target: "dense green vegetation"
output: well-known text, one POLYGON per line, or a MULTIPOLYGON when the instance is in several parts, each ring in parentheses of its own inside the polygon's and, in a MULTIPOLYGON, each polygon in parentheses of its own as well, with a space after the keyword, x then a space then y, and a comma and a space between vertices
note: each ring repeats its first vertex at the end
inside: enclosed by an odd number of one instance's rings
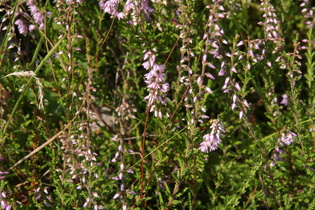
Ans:
POLYGON ((231 209, 315 209, 314 119, 315 103, 315 65, 314 2, 289 0, 129 0, 125 1, 115 0, 1 0, 0 5, 0 170, 0 200, 2 209, 231 209))

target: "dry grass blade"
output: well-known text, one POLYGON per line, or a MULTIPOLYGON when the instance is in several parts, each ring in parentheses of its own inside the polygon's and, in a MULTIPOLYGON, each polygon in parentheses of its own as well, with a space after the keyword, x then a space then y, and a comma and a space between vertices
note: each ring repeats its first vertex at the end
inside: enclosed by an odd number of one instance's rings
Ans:
POLYGON ((5 78, 10 76, 14 76, 27 77, 36 77, 36 74, 32 71, 22 71, 20 72, 14 72, 3 77, 0 79, 5 78))
POLYGON ((54 141, 55 139, 61 135, 64 131, 63 130, 59 132, 43 144, 37 148, 29 154, 20 160, 12 166, 11 166, 9 170, 11 170, 20 164, 24 161, 29 158, 33 155, 35 154, 47 145, 54 141))

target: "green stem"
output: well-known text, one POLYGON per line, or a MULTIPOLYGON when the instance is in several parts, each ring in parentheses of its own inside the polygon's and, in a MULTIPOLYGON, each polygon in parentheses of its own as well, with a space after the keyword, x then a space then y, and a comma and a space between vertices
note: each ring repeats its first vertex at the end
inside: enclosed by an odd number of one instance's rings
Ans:
MULTIPOLYGON (((32 77, 31 77, 23 88, 23 89, 20 96, 19 97, 7 121, 2 132, 2 138, 0 142, 0 144, 3 144, 5 141, 5 134, 7 130, 8 126, 12 119, 17 109, 23 98, 25 94, 26 89, 27 89, 34 78, 32 77)), ((50 58, 54 51, 55 51, 62 41, 64 37, 65 36, 63 36, 48 53, 37 67, 34 73, 37 74, 41 68, 42 68, 46 61, 50 58)))

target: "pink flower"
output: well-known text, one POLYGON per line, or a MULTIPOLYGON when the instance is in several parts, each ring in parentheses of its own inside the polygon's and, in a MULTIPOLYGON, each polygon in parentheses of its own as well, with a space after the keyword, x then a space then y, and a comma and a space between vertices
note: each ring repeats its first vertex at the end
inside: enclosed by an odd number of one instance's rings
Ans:
POLYGON ((205 134, 207 135, 203 136, 204 141, 200 144, 199 150, 202 152, 207 153, 213 151, 217 149, 219 144, 221 143, 221 139, 220 139, 222 131, 223 133, 225 132, 222 124, 219 119, 215 119, 210 127, 210 129, 212 129, 210 134, 205 134))
POLYGON ((285 106, 289 105, 288 104, 288 99, 289 99, 287 95, 285 94, 283 94, 282 97, 282 101, 279 103, 282 104, 285 106))
POLYGON ((105 2, 106 1, 102 0, 99 3, 99 4, 101 8, 102 9, 107 13, 111 15, 116 16, 117 12, 117 5, 118 7, 119 0, 109 0, 105 2))
POLYGON ((44 17, 43 15, 39 10, 35 4, 36 3, 32 0, 29 0, 27 3, 29 9, 34 19, 34 21, 38 24, 40 29, 43 29, 44 27, 44 17))
POLYGON ((124 19, 126 15, 122 12, 118 12, 118 10, 117 9, 120 2, 120 0, 109 0, 105 2, 105 0, 100 0, 99 3, 100 8, 104 10, 104 12, 105 12, 113 16, 118 18, 119 19, 117 20, 124 19))
POLYGON ((154 12, 154 9, 153 8, 149 6, 148 1, 149 0, 142 0, 141 9, 144 13, 146 18, 146 19, 150 19, 150 15, 154 12))
POLYGON ((287 146, 293 143, 294 143, 295 140, 294 139, 297 135, 294 133, 290 131, 286 132, 288 133, 282 133, 280 139, 279 137, 278 142, 281 143, 279 144, 283 146, 287 146))
POLYGON ((199 148, 201 152, 208 153, 208 152, 216 150, 218 147, 219 143, 221 143, 221 142, 220 138, 216 138, 216 137, 210 134, 206 134, 203 138, 204 140, 200 145, 200 147, 199 148))
MULTIPOLYGON (((294 143, 295 140, 294 139, 297 135, 294 133, 290 131, 287 131, 282 133, 280 138, 278 140, 279 145, 283 146, 287 146, 293 143, 294 143)), ((278 145, 277 145, 275 149, 275 152, 273 156, 273 160, 270 164, 271 167, 275 166, 276 162, 283 161, 283 159, 280 155, 284 154, 285 152, 285 151, 280 149, 278 145)))
MULTIPOLYGON (((166 75, 164 72, 165 66, 163 65, 159 65, 155 63, 156 59, 156 56, 151 52, 146 52, 144 56, 144 60, 147 60, 142 65, 145 69, 150 71, 148 73, 144 75, 145 81, 147 85, 148 90, 149 94, 143 99, 148 100, 148 106, 150 106, 154 104, 155 103, 161 103, 166 106, 167 99, 165 97, 165 93, 167 93, 169 89, 169 84, 165 82, 166 75)), ((161 116, 160 111, 156 109, 158 108, 156 106, 152 106, 150 110, 151 111, 155 111, 156 116, 161 116)))
POLYGON ((19 26, 18 27, 18 29, 19 33, 24 35, 25 37, 26 35, 26 34, 28 31, 28 26, 20 19, 19 19, 15 21, 15 25, 19 26))

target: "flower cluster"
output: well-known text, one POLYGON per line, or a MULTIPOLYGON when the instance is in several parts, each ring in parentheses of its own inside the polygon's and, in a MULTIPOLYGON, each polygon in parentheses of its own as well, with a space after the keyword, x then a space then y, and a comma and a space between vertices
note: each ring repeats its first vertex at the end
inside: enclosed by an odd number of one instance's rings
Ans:
POLYGON ((293 143, 294 143, 294 139, 297 135, 294 133, 290 131, 285 132, 287 133, 282 133, 280 138, 278 139, 278 143, 282 146, 287 146, 293 143))
MULTIPOLYGON (((12 208, 12 206, 11 205, 7 203, 6 198, 7 197, 5 192, 0 189, 0 201, 2 209, 7 210, 13 209, 12 208)), ((2 170, 0 167, 0 180, 4 179, 5 178, 7 177, 5 175, 9 174, 9 172, 3 171, 2 170)), ((0 161, 1 161, 5 158, 0 157, 0 161)))
MULTIPOLYGON (((116 112, 118 116, 119 117, 125 120, 126 120, 137 118, 134 115, 137 111, 136 107, 131 103, 126 101, 123 97, 121 105, 115 109, 116 112)), ((116 122, 117 124, 117 121, 116 122)))
POLYGON ((27 2, 27 6, 28 6, 32 16, 35 22, 36 23, 38 24, 40 29, 42 30, 44 27, 44 17, 42 13, 40 12, 35 3, 35 0, 30 0, 27 2))
POLYGON ((71 5, 76 3, 81 4, 82 4, 84 0, 66 0, 66 4, 71 5))
POLYGON ((160 110, 158 109, 156 105, 160 103, 162 103, 165 107, 167 102, 166 93, 168 92, 169 88, 169 84, 165 82, 165 79, 166 75, 164 72, 165 66, 163 65, 159 65, 155 63, 156 59, 156 56, 151 52, 145 52, 144 58, 145 62, 142 64, 145 69, 150 71, 148 73, 144 75, 147 86, 149 93, 144 99, 149 101, 148 102, 148 107, 150 107, 150 112, 154 111, 155 117, 159 116, 161 119, 162 115, 162 114, 160 110))
MULTIPOLYGON (((213 1, 213 5, 209 6, 207 6, 207 9, 209 9, 209 16, 207 25, 208 29, 208 32, 204 34, 203 39, 207 41, 206 44, 207 44, 211 45, 213 49, 209 53, 213 55, 213 58, 222 59, 222 56, 220 52, 220 48, 222 43, 227 45, 227 41, 224 39, 219 39, 223 36, 224 32, 224 31, 219 25, 220 20, 226 17, 226 12, 224 12, 225 8, 221 5, 222 1, 213 1)), ((208 65, 213 69, 212 64, 208 65)))
POLYGON ((142 13, 144 14, 146 19, 148 20, 151 19, 151 15, 154 11, 154 10, 151 6, 150 8, 149 1, 147 0, 138 1, 136 0, 127 0, 124 7, 124 11, 126 15, 129 14, 130 14, 131 18, 132 19, 127 22, 132 25, 136 25, 140 23, 141 19, 141 15, 142 13))
POLYGON ((0 201, 2 209, 7 210, 11 210, 12 208, 12 206, 11 205, 7 203, 5 199, 6 199, 6 195, 5 192, 0 190, 1 195, 0 193, 0 200, 2 201, 0 201))
MULTIPOLYGON (((220 60, 221 65, 217 76, 226 76, 225 81, 222 87, 222 91, 225 93, 234 92, 232 99, 231 109, 233 110, 238 107, 241 102, 243 107, 239 112, 240 119, 243 117, 244 113, 249 106, 246 100, 241 98, 237 95, 237 91, 241 91, 241 87, 239 83, 233 80, 232 75, 238 73, 237 68, 237 62, 228 62, 229 60, 233 61, 235 58, 239 60, 243 59, 243 54, 240 50, 236 49, 244 44, 243 40, 237 44, 235 49, 233 48, 232 52, 225 52, 223 55, 223 49, 224 45, 228 45, 227 40, 223 39, 224 30, 219 26, 220 20, 224 18, 229 15, 225 10, 223 6, 221 5, 222 1, 213 1, 213 5, 207 7, 210 13, 207 26, 208 26, 209 30, 205 35, 204 33, 203 39, 206 40, 206 46, 213 49, 209 52, 213 58, 220 60)), ((204 61, 206 65, 213 69, 217 68, 213 64, 204 61)), ((209 73, 204 74, 209 78, 214 80, 215 78, 209 73)), ((251 66, 247 66, 248 70, 251 66)), ((206 55, 203 56, 206 57, 206 55)))
MULTIPOLYGON (((281 24, 281 23, 277 18, 276 11, 272 4, 271 5, 269 1, 262 1, 261 6, 261 11, 265 12, 263 13, 264 22, 260 22, 257 24, 265 26, 264 27, 265 35, 265 39, 270 41, 274 43, 275 45, 275 49, 271 52, 274 54, 277 52, 282 52, 285 41, 282 35, 281 24)), ((284 69, 285 67, 286 69, 285 63, 285 59, 282 54, 281 56, 280 54, 275 61, 281 64, 280 68, 284 69)), ((264 55, 267 52, 263 50, 262 54, 264 55)), ((266 65, 271 66, 271 65, 268 61, 266 65)))
MULTIPOLYGON (((16 19, 14 23, 17 26, 19 33, 25 36, 26 36, 28 32, 33 32, 36 28, 37 27, 28 20, 32 18, 30 16, 26 11, 25 13, 20 7, 15 16, 17 18, 16 19)), ((44 16, 42 12, 40 12, 40 11, 36 5, 36 1, 34 0, 28 0, 26 3, 33 19, 35 24, 36 23, 39 27, 39 29, 43 30, 45 25, 44 22, 44 16)), ((46 12, 47 17, 49 17, 51 13, 52 12, 46 12)))
MULTIPOLYGON (((119 179, 120 183, 120 191, 115 194, 113 198, 114 200, 118 198, 120 198, 122 203, 122 209, 127 209, 127 205, 125 200, 126 196, 126 192, 130 194, 136 195, 137 194, 133 191, 129 189, 126 189, 125 180, 125 172, 129 173, 130 174, 134 174, 134 171, 129 168, 125 167, 124 160, 124 152, 125 154, 124 145, 124 140, 121 136, 117 134, 111 139, 114 141, 119 141, 118 151, 115 153, 115 157, 110 161, 113 162, 120 162, 119 165, 120 170, 119 171, 118 176, 113 177, 112 179, 118 181, 119 179)), ((128 150, 128 153, 135 153, 131 150, 128 150)))
POLYGON ((132 26, 133 25, 137 25, 140 21, 140 5, 138 1, 128 0, 127 0, 124 7, 124 10, 126 14, 130 13, 132 21, 131 19, 129 22, 132 26))
MULTIPOLYGON (((1 167, 0 170, 0 180, 5 179, 7 174, 9 174, 9 172, 5 171, 1 171, 1 167)), ((0 157, 0 161, 4 160, 2 159, 4 158, 0 157)))
POLYGON ((125 18, 125 14, 122 12, 118 12, 118 10, 117 9, 120 2, 120 0, 109 0, 105 2, 105 0, 100 0, 99 3, 100 8, 104 10, 104 12, 105 12, 113 16, 113 17, 117 17, 119 19, 123 19, 125 18))
POLYGON ((264 26, 265 34, 267 39, 274 40, 282 37, 280 27, 280 22, 277 20, 276 11, 275 9, 270 2, 266 1, 262 1, 261 5, 261 9, 264 13, 263 16, 265 20, 264 22, 259 22, 259 24, 264 26))
POLYGON ((289 102, 289 98, 287 94, 283 94, 282 97, 282 99, 280 103, 281 104, 285 106, 288 106, 289 102))
POLYGON ((141 6, 141 10, 143 11, 146 18, 146 19, 150 19, 151 14, 155 11, 154 10, 153 8, 149 6, 149 0, 142 0, 141 6))
POLYGON ((98 174, 93 172, 93 167, 97 165, 96 160, 97 154, 92 151, 92 145, 88 135, 87 134, 87 130, 88 128, 86 123, 83 122, 78 125, 77 129, 72 130, 71 133, 60 136, 60 140, 62 145, 61 148, 63 150, 62 157, 63 162, 67 167, 56 169, 57 172, 60 173, 60 179, 65 180, 69 183, 76 183, 76 190, 85 190, 89 193, 83 206, 84 207, 89 207, 94 206, 94 209, 102 209, 103 207, 97 204, 96 198, 99 197, 97 192, 92 189, 91 182, 94 180, 98 180, 98 174))
POLYGON ((18 28, 19 33, 25 36, 26 36, 27 32, 33 30, 34 30, 35 26, 33 25, 27 26, 27 25, 23 19, 17 19, 15 22, 15 24, 18 28))
MULTIPOLYGON (((290 145, 290 144, 294 143, 295 140, 293 139, 298 136, 293 132, 289 131, 285 131, 287 132, 283 132, 278 140, 278 144, 283 147, 286 146, 290 145)), ((284 154, 285 152, 284 150, 280 149, 278 145, 277 145, 275 149, 275 153, 273 155, 273 159, 275 159, 271 162, 270 166, 273 166, 277 163, 275 162, 283 161, 283 159, 280 155, 284 154)))
POLYGON ((200 145, 199 150, 202 152, 207 153, 211 151, 213 151, 217 149, 219 144, 221 143, 221 139, 220 138, 222 134, 221 135, 222 131, 224 133, 225 131, 223 125, 219 119, 215 119, 210 127, 210 129, 212 129, 210 134, 206 134, 203 138, 204 140, 200 145))
POLYGON ((306 22, 305 23, 308 28, 313 28, 315 25, 314 10, 315 8, 309 9, 309 5, 307 4, 311 4, 309 0, 299 0, 303 3, 300 4, 301 9, 302 8, 301 12, 303 13, 304 17, 306 20, 306 22))
POLYGON ((51 203, 52 202, 52 198, 50 194, 49 196, 49 187, 40 185, 41 186, 38 186, 34 192, 36 196, 35 199, 37 202, 41 202, 47 207, 51 208, 53 207, 51 203))

